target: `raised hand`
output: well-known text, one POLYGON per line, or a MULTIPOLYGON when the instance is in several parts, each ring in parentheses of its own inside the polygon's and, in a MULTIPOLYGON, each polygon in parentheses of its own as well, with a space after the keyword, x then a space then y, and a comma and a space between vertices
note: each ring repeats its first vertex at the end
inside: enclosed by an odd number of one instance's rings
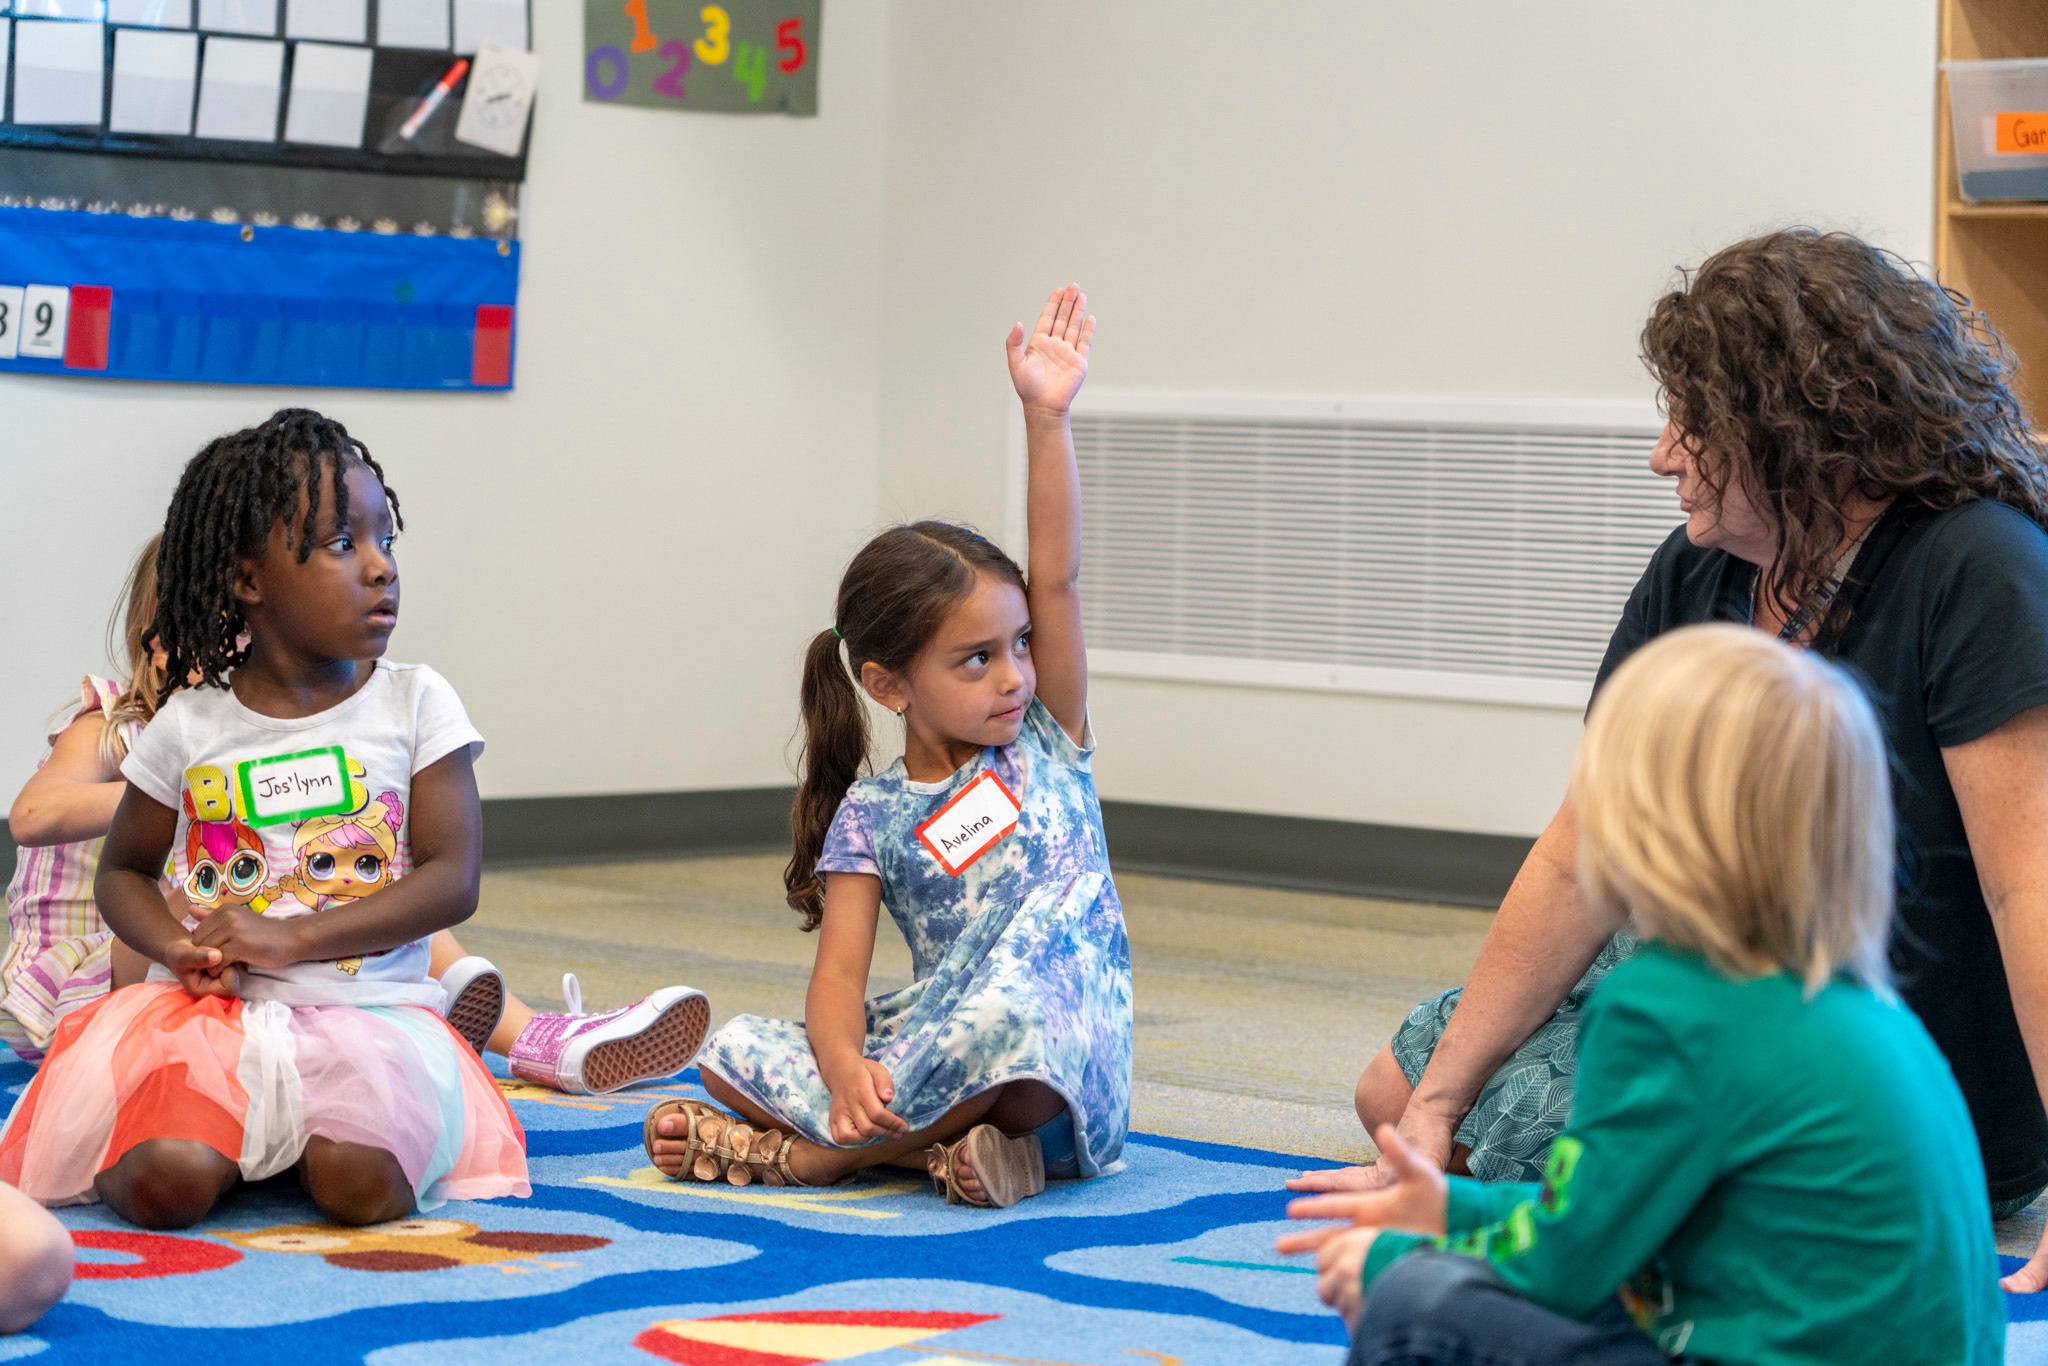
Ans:
MULTIPOLYGON (((1393 1125, 1382 1125, 1374 1136, 1382 1151, 1380 1166, 1392 1173, 1392 1182, 1376 1190, 1314 1196, 1291 1202, 1287 1211, 1292 1219, 1346 1219, 1353 1228, 1392 1228, 1407 1232, 1441 1236, 1446 1230, 1447 1184, 1443 1173, 1430 1158, 1410 1147, 1393 1125)), ((1337 1226, 1281 1237, 1275 1249, 1284 1254, 1317 1251, 1349 1230, 1337 1226)))
POLYGON ((240 974, 235 966, 224 959, 218 950, 194 944, 190 939, 178 939, 166 946, 164 963, 193 997, 232 997, 240 995, 240 974))
POLYGON ((1052 291, 1035 328, 1028 335, 1022 322, 1013 325, 1006 343, 1009 367, 1015 388, 1029 415, 1064 418, 1085 377, 1096 319, 1086 312, 1086 297, 1075 283, 1052 291))
POLYGON ((893 1079, 885 1066, 870 1059, 863 1058, 832 1086, 828 1125, 833 1141, 841 1146, 856 1146, 877 1139, 900 1136, 910 1131, 907 1121, 885 1108, 894 1095, 893 1079))

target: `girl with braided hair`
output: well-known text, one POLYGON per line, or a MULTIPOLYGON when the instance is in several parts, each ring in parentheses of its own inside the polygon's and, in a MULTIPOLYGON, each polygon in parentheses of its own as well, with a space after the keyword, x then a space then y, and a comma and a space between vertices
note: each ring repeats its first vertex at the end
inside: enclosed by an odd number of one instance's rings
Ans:
POLYGON ((185 467, 164 526, 154 629, 175 686, 120 768, 126 780, 94 886, 104 920, 125 943, 154 962, 147 981, 117 990, 63 1020, 44 1063, 0 1135, 0 1178, 47 1205, 99 1200, 144 1228, 182 1228, 200 1220, 233 1184, 296 1169, 315 1205, 333 1221, 367 1225, 451 1200, 528 1194, 523 1133, 477 1056, 438 1013, 444 991, 429 973, 429 937, 467 918, 477 906, 481 818, 472 764, 483 745, 451 687, 433 670, 383 659, 398 610, 397 501, 370 452, 338 423, 308 410, 284 410, 260 426, 214 440, 185 467), (392 828, 389 858, 373 895, 224 901, 191 927, 173 912, 157 882, 168 858, 180 886, 190 876, 188 826, 239 822, 259 838, 269 869, 294 868, 294 830, 342 814, 368 825, 372 792, 392 828))

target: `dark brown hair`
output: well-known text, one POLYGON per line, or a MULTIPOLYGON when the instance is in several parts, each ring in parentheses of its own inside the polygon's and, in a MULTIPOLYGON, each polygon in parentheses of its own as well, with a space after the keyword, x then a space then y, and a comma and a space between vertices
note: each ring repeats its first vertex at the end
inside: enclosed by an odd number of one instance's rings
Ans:
POLYGON ((816 870, 832 819, 866 760, 869 741, 864 703, 858 682, 862 666, 870 661, 895 674, 905 670, 935 635, 948 612, 972 592, 981 576, 1025 588, 1024 573, 1006 553, 972 529, 934 520, 889 528, 871 540, 847 566, 837 594, 836 629, 822 630, 807 646, 799 699, 803 737, 800 782, 791 817, 794 851, 784 874, 788 905, 802 916, 804 930, 815 929, 822 917, 824 885, 816 870))
POLYGON ((1844 537, 1843 492, 1850 489, 1868 499, 1912 499, 1940 510, 1976 499, 2001 500, 2048 528, 2048 469, 2012 385, 2015 357, 1968 299, 1918 274, 1904 259, 1849 235, 1796 227, 1740 241, 1712 255, 1655 305, 1641 337, 1642 358, 1660 385, 1662 399, 1715 504, 1734 479, 1779 529, 1780 553, 1765 586, 1788 615, 1827 574, 1844 537))

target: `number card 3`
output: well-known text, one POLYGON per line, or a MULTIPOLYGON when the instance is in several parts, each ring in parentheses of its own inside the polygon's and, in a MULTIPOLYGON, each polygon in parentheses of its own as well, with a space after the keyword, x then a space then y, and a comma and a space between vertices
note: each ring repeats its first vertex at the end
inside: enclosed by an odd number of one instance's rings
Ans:
POLYGON ((0 359, 14 359, 18 355, 21 331, 21 323, 25 290, 17 286, 0 286, 0 359))
POLYGON ((250 826, 259 827, 349 812, 354 805, 345 753, 339 745, 244 762, 235 767, 241 807, 250 826))
POLYGON ((916 830, 917 837, 949 875, 959 877, 965 869, 1014 830, 1018 823, 1022 804, 992 769, 979 776, 916 830))

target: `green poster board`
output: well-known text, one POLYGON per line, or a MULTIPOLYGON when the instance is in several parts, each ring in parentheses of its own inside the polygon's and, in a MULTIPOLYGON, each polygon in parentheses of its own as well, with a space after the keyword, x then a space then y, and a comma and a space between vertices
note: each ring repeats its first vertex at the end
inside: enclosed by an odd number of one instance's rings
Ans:
POLYGON ((715 5, 693 0, 585 0, 584 99, 591 102, 622 103, 672 109, 738 113, 816 114, 822 0, 723 0, 715 5))

